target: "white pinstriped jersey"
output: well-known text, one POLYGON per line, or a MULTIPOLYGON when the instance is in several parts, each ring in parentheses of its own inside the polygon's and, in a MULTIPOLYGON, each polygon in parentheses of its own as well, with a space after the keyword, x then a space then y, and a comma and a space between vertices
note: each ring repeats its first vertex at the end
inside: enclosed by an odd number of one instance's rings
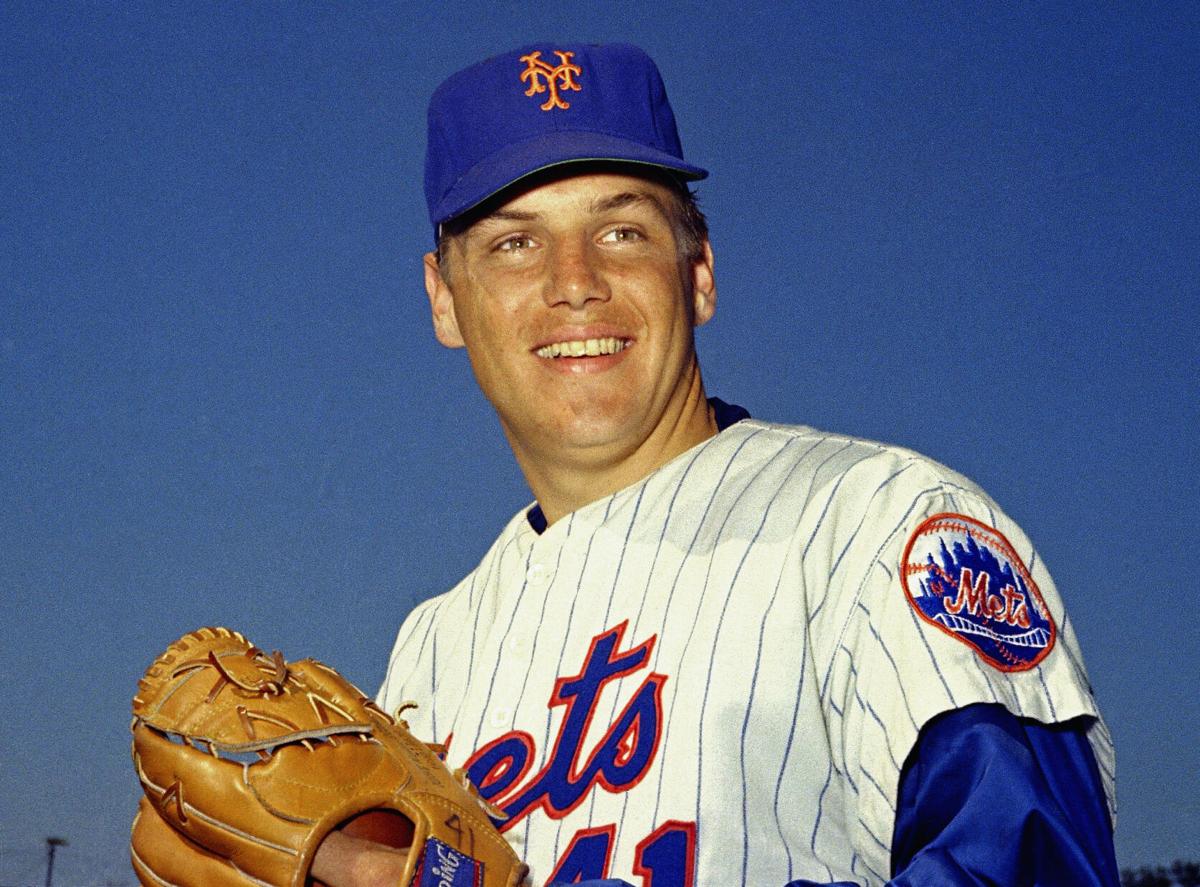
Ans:
POLYGON ((401 627, 378 701, 390 711, 409 698, 422 704, 404 715, 420 738, 450 742, 449 764, 466 767, 483 794, 510 814, 504 830, 537 879, 611 876, 661 887, 728 884, 781 885, 794 879, 880 884, 887 880, 900 771, 922 725, 941 712, 976 702, 999 702, 1018 715, 1052 723, 1093 714, 1089 736, 1112 807, 1114 758, 1107 728, 1099 718, 1073 631, 1051 579, 1024 533, 971 481, 910 451, 800 427, 744 420, 678 457, 632 487, 580 509, 537 535, 523 513, 514 517, 475 571, 451 591, 418 606, 401 627), (946 555, 996 553, 1008 542, 1019 578, 989 594, 982 567, 964 568, 932 598, 919 590, 944 572, 938 559, 924 554, 932 538, 946 555))

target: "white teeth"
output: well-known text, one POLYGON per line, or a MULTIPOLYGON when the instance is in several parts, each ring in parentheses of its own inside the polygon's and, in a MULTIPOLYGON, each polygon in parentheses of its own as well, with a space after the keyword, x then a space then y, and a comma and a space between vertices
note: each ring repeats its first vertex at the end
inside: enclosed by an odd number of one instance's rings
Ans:
POLYGON ((536 350, 536 354, 543 358, 595 356, 613 354, 617 353, 625 349, 628 344, 627 340, 612 337, 574 340, 550 344, 536 350))

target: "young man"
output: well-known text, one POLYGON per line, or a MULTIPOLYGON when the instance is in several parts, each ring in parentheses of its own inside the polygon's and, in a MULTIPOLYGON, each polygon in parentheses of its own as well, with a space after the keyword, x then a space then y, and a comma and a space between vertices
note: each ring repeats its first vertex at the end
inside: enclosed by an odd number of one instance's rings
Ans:
POLYGON ((542 884, 613 877, 657 887, 744 884, 1117 884, 1110 821, 1113 757, 1061 600, 1028 539, 979 488, 963 477, 910 451, 802 427, 769 424, 705 395, 692 330, 713 318, 716 302, 713 257, 702 218, 684 183, 707 174, 684 160, 662 83, 652 61, 634 47, 545 44, 514 50, 451 76, 431 100, 426 192, 439 247, 424 260, 436 336, 448 347, 464 347, 537 501, 510 522, 475 571, 454 589, 417 607, 401 628, 379 701, 389 711, 411 698, 422 706, 406 715, 416 736, 449 745, 448 763, 465 768, 482 795, 505 812, 500 828, 542 884))

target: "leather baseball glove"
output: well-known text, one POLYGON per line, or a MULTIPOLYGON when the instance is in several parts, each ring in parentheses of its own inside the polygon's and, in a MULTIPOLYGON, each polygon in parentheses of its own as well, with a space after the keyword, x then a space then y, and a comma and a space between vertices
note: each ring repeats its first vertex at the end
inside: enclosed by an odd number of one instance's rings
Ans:
POLYGON ((202 628, 175 641, 148 669, 133 700, 133 762, 145 793, 133 826, 131 851, 134 870, 144 885, 293 885, 305 885, 316 849, 330 830, 369 823, 356 831, 398 847, 410 847, 402 887, 517 887, 527 871, 466 785, 448 771, 431 748, 411 737, 406 724, 387 715, 334 670, 312 659, 287 663, 279 652, 267 656, 238 633, 224 628, 202 628))

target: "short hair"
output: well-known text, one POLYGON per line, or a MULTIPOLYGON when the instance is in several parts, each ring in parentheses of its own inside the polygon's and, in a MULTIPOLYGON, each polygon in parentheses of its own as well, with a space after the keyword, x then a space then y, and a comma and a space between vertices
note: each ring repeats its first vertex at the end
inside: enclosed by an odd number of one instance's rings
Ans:
MULTIPOLYGON (((674 198, 667 208, 676 241, 679 261, 690 266, 700 259, 709 236, 707 220, 699 205, 697 193, 683 180, 669 171, 649 166, 615 162, 588 162, 587 171, 631 173, 652 180, 665 187, 674 198)), ((525 178, 469 211, 442 224, 439 229, 435 255, 444 278, 447 272, 446 261, 449 243, 510 198, 518 184, 523 190, 562 175, 562 167, 558 166, 525 178)))

